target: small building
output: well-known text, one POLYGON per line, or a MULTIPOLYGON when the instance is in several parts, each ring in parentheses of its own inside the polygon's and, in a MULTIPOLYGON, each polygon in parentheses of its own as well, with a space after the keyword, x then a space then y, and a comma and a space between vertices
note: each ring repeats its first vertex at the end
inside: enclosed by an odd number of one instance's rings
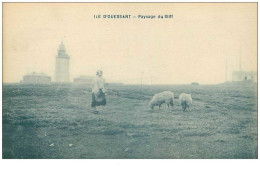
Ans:
POLYGON ((86 76, 82 75, 80 76, 76 78, 75 77, 73 82, 76 83, 93 84, 92 83, 92 82, 94 78, 95 77, 90 76, 86 76))
POLYGON ((27 84, 49 84, 51 81, 51 77, 46 75, 45 73, 39 73, 33 72, 31 73, 30 73, 26 75, 23 76, 23 80, 22 83, 27 84))
POLYGON ((246 81, 250 81, 257 82, 257 73, 254 71, 234 71, 232 74, 232 82, 237 82, 246 81))
POLYGON ((195 85, 198 86, 200 84, 197 82, 192 82, 191 85, 195 85))

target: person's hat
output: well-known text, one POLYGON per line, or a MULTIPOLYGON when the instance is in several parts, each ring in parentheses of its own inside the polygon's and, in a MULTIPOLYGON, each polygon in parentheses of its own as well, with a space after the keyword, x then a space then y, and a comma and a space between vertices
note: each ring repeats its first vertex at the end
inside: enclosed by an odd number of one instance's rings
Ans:
POLYGON ((100 70, 99 69, 96 73, 96 75, 101 76, 102 76, 102 71, 100 70))

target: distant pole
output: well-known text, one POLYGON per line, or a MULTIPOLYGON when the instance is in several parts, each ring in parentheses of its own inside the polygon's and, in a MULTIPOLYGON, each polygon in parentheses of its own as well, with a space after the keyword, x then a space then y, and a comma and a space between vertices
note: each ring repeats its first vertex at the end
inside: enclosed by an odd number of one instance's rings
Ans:
POLYGON ((226 57, 226 68, 225 81, 227 82, 228 79, 227 78, 228 66, 228 61, 226 57))
POLYGON ((241 47, 240 49, 240 53, 239 66, 239 70, 241 73, 241 47))
POLYGON ((145 72, 142 72, 141 77, 141 90, 143 86, 143 82, 142 84, 143 80, 143 73, 145 72))
POLYGON ((143 75, 141 73, 141 86, 142 84, 142 80, 143 78, 142 77, 143 75))

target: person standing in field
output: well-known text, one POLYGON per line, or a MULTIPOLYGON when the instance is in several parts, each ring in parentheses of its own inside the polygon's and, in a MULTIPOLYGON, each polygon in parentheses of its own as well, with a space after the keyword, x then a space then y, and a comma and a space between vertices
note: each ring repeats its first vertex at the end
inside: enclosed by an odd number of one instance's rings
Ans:
POLYGON ((92 100, 91 107, 94 108, 94 113, 98 113, 97 108, 95 107, 100 106, 105 106, 106 104, 105 88, 104 86, 105 82, 103 78, 102 79, 103 73, 101 70, 99 70, 96 72, 96 76, 94 80, 93 78, 92 89, 92 100))

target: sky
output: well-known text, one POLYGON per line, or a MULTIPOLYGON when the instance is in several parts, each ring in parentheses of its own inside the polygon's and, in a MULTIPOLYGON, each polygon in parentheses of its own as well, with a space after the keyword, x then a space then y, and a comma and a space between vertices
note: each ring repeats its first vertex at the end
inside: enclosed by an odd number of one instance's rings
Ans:
POLYGON ((43 72, 55 79, 55 60, 59 44, 63 41, 70 57, 70 81, 81 75, 94 76, 98 69, 103 70, 103 75, 107 82, 120 82, 128 84, 189 84, 194 81, 203 84, 217 84, 225 81, 226 67, 226 61, 228 80, 232 79, 232 71, 239 70, 239 61, 240 57, 243 71, 257 71, 257 3, 124 3, 3 3, 3 83, 10 83, 22 81, 23 75, 32 72, 43 72), (93 16, 98 14, 102 15, 127 15, 136 16, 136 18, 126 19, 97 19, 93 16), (172 14, 174 18, 152 19, 140 19, 137 15, 167 15, 172 14))

